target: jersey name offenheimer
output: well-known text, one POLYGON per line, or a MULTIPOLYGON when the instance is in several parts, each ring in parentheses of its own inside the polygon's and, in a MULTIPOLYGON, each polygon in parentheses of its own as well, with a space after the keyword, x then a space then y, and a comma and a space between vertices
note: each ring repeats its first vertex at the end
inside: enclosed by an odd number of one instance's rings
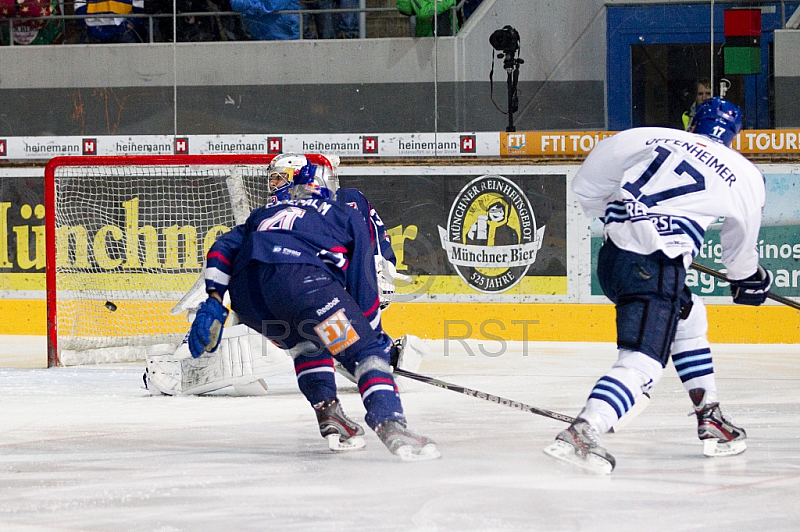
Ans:
POLYGON ((710 152, 706 150, 702 144, 677 139, 663 138, 658 139, 651 139, 646 142, 645 145, 662 144, 669 144, 683 149, 705 165, 710 168, 726 182, 730 186, 736 181, 736 177, 726 164, 710 152))

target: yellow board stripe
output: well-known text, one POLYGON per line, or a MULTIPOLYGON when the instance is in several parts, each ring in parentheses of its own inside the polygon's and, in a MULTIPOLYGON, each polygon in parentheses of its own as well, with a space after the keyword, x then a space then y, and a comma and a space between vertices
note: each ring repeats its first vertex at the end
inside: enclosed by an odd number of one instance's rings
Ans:
MULTIPOLYGON (((615 342, 615 313, 612 305, 566 304, 498 304, 476 303, 394 303, 383 313, 383 323, 389 335, 396 336, 408 333, 429 339, 442 339, 446 331, 453 338, 464 337, 493 340, 497 337, 507 340, 522 340, 527 321, 527 341, 568 341, 615 342)), ((723 305, 708 305, 709 338, 712 343, 784 343, 789 344, 800 343, 800 312, 786 307, 769 305, 760 307, 723 305)), ((0 300, 0 335, 46 335, 46 305, 44 300, 0 300)), ((170 316, 168 312, 173 302, 164 301, 147 308, 153 311, 153 316, 163 320, 159 329, 177 332, 184 331, 187 325, 183 316, 170 316)), ((125 302, 118 302, 119 321, 112 333, 122 335, 131 331, 124 324, 129 320, 138 320, 125 302)), ((99 313, 108 311, 98 304, 99 313)))
MULTIPOLYGON (((615 342, 615 311, 613 305, 571 304, 404 303, 394 303, 383 313, 383 324, 390 335, 397 336, 407 333, 430 339, 441 339, 447 334, 454 338, 466 335, 470 338, 493 340, 498 337, 508 340, 523 340, 527 320, 527 341, 568 341, 615 342)), ((738 305, 708 305, 709 338, 712 343, 800 343, 800 312, 787 307, 773 306, 750 307, 738 305)))

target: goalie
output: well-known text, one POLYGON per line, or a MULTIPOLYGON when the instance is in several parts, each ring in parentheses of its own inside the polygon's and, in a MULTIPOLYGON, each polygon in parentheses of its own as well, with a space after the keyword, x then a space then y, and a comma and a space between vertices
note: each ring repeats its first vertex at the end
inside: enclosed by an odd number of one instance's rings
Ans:
MULTIPOLYGON (((238 325, 233 312, 228 322, 233 326, 225 327, 219 349, 196 359, 189 356, 185 338, 176 350, 175 345, 163 344, 151 347, 146 354, 146 367, 143 377, 144 387, 153 394, 184 395, 202 394, 232 387, 238 395, 265 395, 268 388, 265 378, 293 372, 293 365, 287 353, 245 325, 238 325)), ((397 278, 409 283, 412 279, 396 272, 396 259, 382 220, 359 189, 343 188, 338 191, 346 204, 360 213, 367 225, 373 246, 381 309, 385 309, 393 301, 395 292, 394 282, 397 278)), ((325 178, 335 175, 338 164, 338 157, 308 156, 290 153, 275 156, 268 169, 270 204, 288 200, 290 184, 295 174, 311 159, 318 164, 318 171, 325 178)), ((393 369, 399 367, 416 372, 428 347, 416 336, 406 335, 392 342, 391 363, 393 369)), ((205 298, 204 284, 200 282, 192 288, 174 308, 173 313, 187 312, 190 323, 199 305, 205 298)), ((336 370, 354 383, 355 378, 337 362, 336 370)))

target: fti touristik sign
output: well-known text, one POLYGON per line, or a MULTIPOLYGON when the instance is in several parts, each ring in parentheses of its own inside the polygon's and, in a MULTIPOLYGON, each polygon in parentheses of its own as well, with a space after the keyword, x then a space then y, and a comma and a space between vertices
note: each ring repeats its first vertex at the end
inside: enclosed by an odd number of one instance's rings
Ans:
POLYGON ((545 227, 537 228, 534 213, 529 200, 520 188, 512 181, 500 175, 484 175, 469 182, 459 193, 452 203, 446 228, 439 227, 440 240, 449 262, 462 280, 477 291, 485 293, 497 293, 506 291, 518 283, 536 260, 537 251, 541 248, 545 227))

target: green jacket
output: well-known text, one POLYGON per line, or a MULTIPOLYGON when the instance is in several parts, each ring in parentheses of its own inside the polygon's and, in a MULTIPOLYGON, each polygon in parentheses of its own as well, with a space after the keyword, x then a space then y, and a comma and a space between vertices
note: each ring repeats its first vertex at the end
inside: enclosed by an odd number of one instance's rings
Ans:
POLYGON ((451 36, 456 34, 458 30, 458 21, 453 19, 451 8, 456 5, 457 0, 396 0, 396 7, 400 13, 409 16, 416 16, 416 21, 415 36, 418 37, 434 36, 434 13, 437 15, 438 33, 441 36, 451 36))

